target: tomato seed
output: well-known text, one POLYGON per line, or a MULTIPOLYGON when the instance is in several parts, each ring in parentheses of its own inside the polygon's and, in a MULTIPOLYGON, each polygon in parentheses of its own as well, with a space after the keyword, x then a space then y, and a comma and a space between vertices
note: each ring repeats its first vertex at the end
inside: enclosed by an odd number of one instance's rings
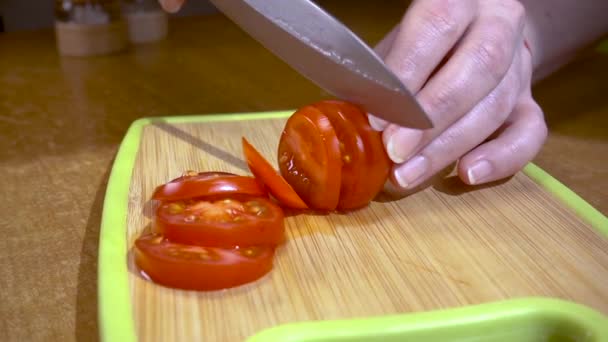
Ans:
POLYGON ((289 159, 288 155, 286 154, 288 153, 283 153, 279 160, 280 163, 284 163, 288 161, 289 159))
POLYGON ((184 211, 185 207, 182 203, 171 203, 168 205, 168 209, 171 214, 175 214, 180 213, 184 211))
POLYGON ((350 163, 351 161, 351 156, 349 155, 344 155, 343 158, 342 158, 345 163, 350 163))
POLYGON ((241 255, 248 257, 254 257, 260 254, 260 249, 256 247, 247 247, 249 248, 241 249, 240 251, 241 255))
POLYGON ((196 171, 190 170, 186 170, 182 175, 182 177, 187 177, 196 176, 198 173, 196 171))

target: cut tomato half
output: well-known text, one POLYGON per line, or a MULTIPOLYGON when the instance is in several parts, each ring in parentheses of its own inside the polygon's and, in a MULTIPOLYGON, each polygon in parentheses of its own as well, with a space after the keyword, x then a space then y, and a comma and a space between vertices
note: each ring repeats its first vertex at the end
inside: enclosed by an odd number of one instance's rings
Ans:
POLYGON ((278 163, 281 174, 310 208, 321 210, 334 210, 337 206, 340 194, 342 163, 338 138, 328 118, 316 108, 311 106, 305 106, 295 112, 287 121, 279 142, 278 153, 278 163))
POLYGON ((322 113, 328 117, 336 133, 339 143, 342 162, 342 168, 340 196, 337 209, 342 210, 355 208, 365 204, 369 201, 366 195, 365 186, 361 186, 362 181, 368 177, 368 167, 366 164, 366 149, 363 141, 354 123, 346 116, 339 103, 332 101, 321 101, 312 105, 319 109, 322 113))
POLYGON ((299 196, 292 187, 253 146, 243 136, 242 141, 243 151, 249 168, 253 175, 265 184, 271 194, 284 206, 296 209, 307 209, 307 205, 299 196))
POLYGON ((262 245, 276 245, 284 242, 284 217, 282 209, 268 199, 262 198, 250 198, 243 200, 228 198, 213 201, 201 200, 190 200, 171 202, 163 202, 157 209, 153 224, 154 231, 177 243, 214 247, 222 247, 262 245))
POLYGON ((351 196, 351 201, 343 203, 343 209, 352 209, 366 205, 377 196, 383 188, 389 176, 392 163, 385 150, 382 140, 382 133, 374 130, 370 125, 365 111, 353 104, 348 102, 336 100, 331 100, 327 103, 333 103, 339 110, 356 128, 362 140, 365 152, 361 167, 365 176, 359 177, 358 181, 354 187, 356 195, 351 196))
POLYGON ((230 288, 252 282, 262 277, 272 269, 275 250, 274 246, 254 246, 243 248, 218 248, 186 245, 171 242, 162 236, 153 234, 149 234, 139 237, 135 242, 134 251, 135 263, 142 272, 154 282, 164 286, 188 290, 210 291, 230 288))
POLYGON ((162 185, 156 188, 152 196, 152 199, 164 201, 173 201, 186 199, 216 196, 245 195, 255 197, 263 197, 267 196, 267 192, 257 179, 252 177, 232 175, 213 175, 206 174, 202 175, 182 177, 162 185))

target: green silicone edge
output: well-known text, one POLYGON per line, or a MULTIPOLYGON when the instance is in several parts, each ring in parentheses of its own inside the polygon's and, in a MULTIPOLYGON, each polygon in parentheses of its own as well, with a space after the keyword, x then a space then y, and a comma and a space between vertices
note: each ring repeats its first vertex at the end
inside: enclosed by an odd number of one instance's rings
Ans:
POLYGON ((126 342, 137 341, 132 314, 132 309, 129 289, 127 264, 125 260, 127 253, 127 243, 125 229, 127 218, 129 185, 140 142, 141 133, 144 126, 155 122, 178 123, 272 119, 286 117, 293 112, 287 111, 275 111, 262 113, 221 114, 204 116, 176 116, 138 119, 131 124, 118 150, 109 178, 104 200, 100 230, 100 236, 98 260, 98 320, 100 328, 100 337, 102 341, 122 341, 126 342))
MULTIPOLYGON (((193 115, 150 117, 138 119, 131 124, 118 150, 109 178, 104 201, 100 231, 98 262, 98 318, 100 329, 100 337, 102 341, 113 341, 136 342, 136 336, 129 289, 127 264, 125 260, 127 253, 127 243, 125 229, 127 217, 129 185, 140 142, 141 134, 144 126, 156 122, 175 123, 230 121, 275 119, 288 117, 294 110, 275 111, 255 113, 239 113, 208 115, 193 115)), ((608 236, 607 219, 600 213, 566 187, 539 168, 530 163, 523 171, 529 176, 556 195, 594 226, 608 236)), ((424 317, 433 316, 442 312, 432 312, 397 316, 401 319, 413 316, 424 317)), ((380 318, 367 318, 360 322, 374 322, 385 319, 389 322, 397 318, 388 316, 380 318)), ((471 307, 449 312, 466 313, 481 307, 471 307)), ((480 308, 492 308, 491 303, 480 308)), ((333 324, 330 320, 324 324, 333 324)))
MULTIPOLYGON (((246 342, 261 342, 320 341, 345 340, 351 338, 364 340, 378 335, 386 337, 403 336, 412 336, 417 333, 433 332, 432 341, 447 341, 453 335, 450 329, 480 323, 488 327, 502 326, 510 320, 525 317, 540 316, 546 318, 559 319, 573 323, 582 328, 589 335, 595 337, 594 341, 603 341, 608 340, 608 318, 596 311, 586 306, 564 300, 544 297, 526 297, 459 307, 413 313, 338 320, 316 321, 307 321, 283 324, 266 329, 248 338, 246 342)), ((483 334, 483 331, 472 331, 471 333, 483 334)))
POLYGON ((545 171, 533 163, 529 163, 523 170, 525 174, 547 190, 569 207, 580 217, 587 222, 606 237, 608 237, 608 218, 566 186, 553 177, 545 171))

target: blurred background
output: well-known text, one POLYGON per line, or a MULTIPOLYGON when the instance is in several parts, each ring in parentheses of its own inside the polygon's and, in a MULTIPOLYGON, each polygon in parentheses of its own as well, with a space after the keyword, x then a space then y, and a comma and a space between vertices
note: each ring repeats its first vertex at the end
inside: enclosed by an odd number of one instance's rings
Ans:
MULTIPOLYGON (((52 0, 0 0, 0 32, 7 32, 25 30, 33 30, 53 27, 54 23, 54 10, 55 2, 52 0)), ((206 0, 198 0, 196 1, 187 1, 183 8, 176 14, 169 15, 171 16, 191 16, 216 12, 215 8, 206 0)))

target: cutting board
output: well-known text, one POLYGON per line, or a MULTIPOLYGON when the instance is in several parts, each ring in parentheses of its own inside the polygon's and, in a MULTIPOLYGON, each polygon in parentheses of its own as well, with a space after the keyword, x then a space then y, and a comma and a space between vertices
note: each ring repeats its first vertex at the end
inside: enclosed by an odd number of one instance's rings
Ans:
POLYGON ((518 313, 522 323, 533 324, 524 315, 536 314, 540 324, 557 312, 579 312, 578 324, 588 317, 583 336, 594 329, 606 333, 608 306, 608 219, 533 164, 506 181, 479 187, 464 186, 453 174, 445 173, 422 191, 397 200, 381 196, 366 208, 346 214, 310 215, 290 215, 286 220, 287 242, 278 250, 273 270, 259 281, 232 289, 213 292, 182 291, 159 286, 141 277, 131 258, 132 243, 150 223, 151 210, 149 199, 155 187, 182 174, 186 170, 208 170, 250 175, 242 156, 241 137, 245 136, 275 166, 279 135, 290 112, 282 112, 141 119, 132 125, 119 150, 107 189, 100 241, 99 267, 100 323, 104 340, 181 341, 241 341, 249 338, 280 341, 317 332, 322 337, 350 335, 356 338, 385 336, 396 323, 403 331, 457 319, 470 331, 479 331, 468 324, 488 322, 490 312, 495 313, 494 325, 500 325, 498 318, 518 313), (463 324, 465 317, 478 317, 463 324))

